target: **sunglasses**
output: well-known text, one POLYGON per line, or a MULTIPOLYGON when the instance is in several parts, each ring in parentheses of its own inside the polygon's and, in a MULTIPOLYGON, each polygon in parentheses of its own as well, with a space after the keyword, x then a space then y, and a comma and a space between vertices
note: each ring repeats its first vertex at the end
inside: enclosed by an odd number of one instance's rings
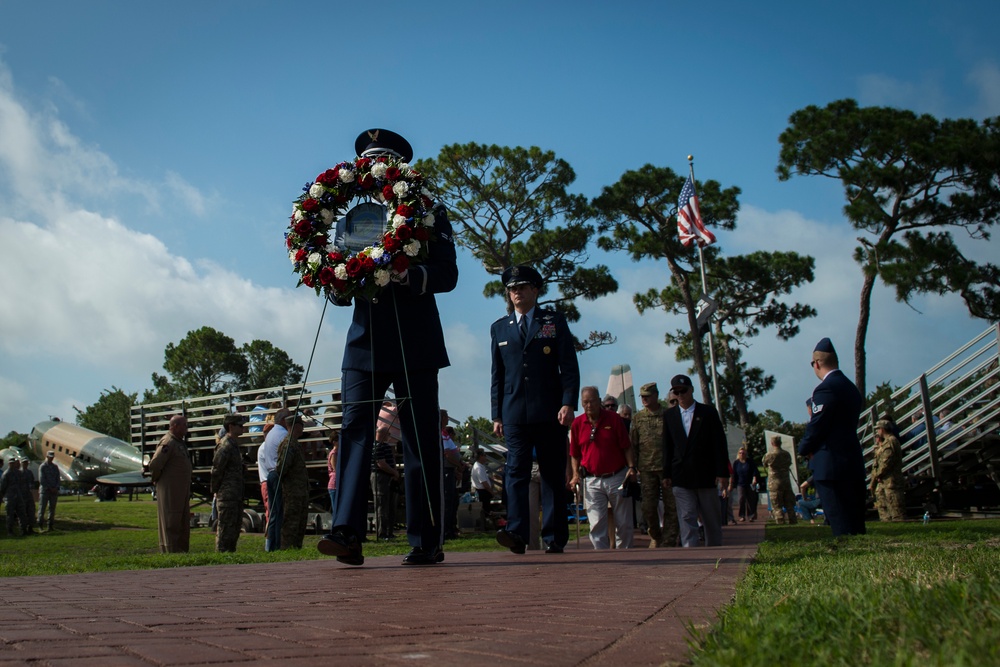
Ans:
POLYGON ((676 387, 672 389, 673 393, 677 395, 683 395, 687 393, 692 388, 684 386, 686 387, 676 387))

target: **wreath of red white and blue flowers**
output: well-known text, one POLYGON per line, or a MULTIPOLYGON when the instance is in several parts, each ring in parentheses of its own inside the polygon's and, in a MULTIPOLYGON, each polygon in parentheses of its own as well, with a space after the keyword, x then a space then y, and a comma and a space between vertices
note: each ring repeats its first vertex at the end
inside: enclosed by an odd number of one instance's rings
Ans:
POLYGON ((314 182, 307 184, 295 202, 285 240, 294 272, 299 274, 299 285, 305 285, 327 298, 348 299, 357 296, 372 297, 392 281, 398 281, 408 268, 426 260, 434 222, 433 201, 421 175, 401 159, 389 156, 355 158, 352 162, 342 162, 320 174, 314 182), (332 238, 338 219, 342 218, 353 200, 367 199, 385 204, 389 218, 382 241, 350 253, 332 238))

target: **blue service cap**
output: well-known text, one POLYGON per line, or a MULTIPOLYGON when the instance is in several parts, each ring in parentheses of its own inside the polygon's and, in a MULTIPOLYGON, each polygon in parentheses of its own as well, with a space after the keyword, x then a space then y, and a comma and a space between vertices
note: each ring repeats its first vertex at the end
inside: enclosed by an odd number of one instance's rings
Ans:
POLYGON ((408 141, 400 135, 389 130, 376 128, 362 132, 356 140, 355 147, 357 155, 361 157, 370 156, 386 153, 394 155, 406 162, 411 162, 413 155, 413 151, 408 141))
POLYGON ((533 268, 527 265, 519 265, 508 267, 502 274, 501 281, 507 289, 522 284, 530 284, 541 290, 543 282, 541 275, 533 268))
POLYGON ((835 350, 830 338, 824 337, 819 341, 814 349, 814 352, 820 352, 832 354, 835 354, 835 350))

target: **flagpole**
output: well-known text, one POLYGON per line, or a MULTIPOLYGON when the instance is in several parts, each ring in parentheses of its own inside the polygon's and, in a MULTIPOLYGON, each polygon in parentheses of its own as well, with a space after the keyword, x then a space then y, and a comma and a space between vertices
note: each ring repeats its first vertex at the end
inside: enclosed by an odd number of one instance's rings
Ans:
MULTIPOLYGON (((714 339, 711 321, 709 319, 708 332, 710 363, 714 404, 721 418, 722 412, 720 404, 714 345, 714 339)), ((702 244, 699 239, 696 243, 698 247, 701 280, 703 293, 708 296, 708 291, 705 267, 702 244)), ((695 181, 693 166, 693 155, 688 155, 690 176, 693 185, 695 181)))

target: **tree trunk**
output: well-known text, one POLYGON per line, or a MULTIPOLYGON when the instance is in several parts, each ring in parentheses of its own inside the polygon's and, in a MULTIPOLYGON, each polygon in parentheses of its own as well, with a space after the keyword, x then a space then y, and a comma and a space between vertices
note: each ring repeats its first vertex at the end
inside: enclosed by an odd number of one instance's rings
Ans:
POLYGON ((859 318, 856 334, 855 345, 855 383, 862 397, 866 397, 866 355, 865 346, 870 317, 871 298, 876 277, 874 274, 870 275, 866 272, 861 292, 859 318))
POLYGON ((746 429, 749 423, 749 416, 743 383, 741 374, 731 348, 725 343, 725 339, 720 322, 717 328, 717 333, 723 350, 727 367, 733 380, 731 399, 734 407, 738 415, 741 428, 746 429))

